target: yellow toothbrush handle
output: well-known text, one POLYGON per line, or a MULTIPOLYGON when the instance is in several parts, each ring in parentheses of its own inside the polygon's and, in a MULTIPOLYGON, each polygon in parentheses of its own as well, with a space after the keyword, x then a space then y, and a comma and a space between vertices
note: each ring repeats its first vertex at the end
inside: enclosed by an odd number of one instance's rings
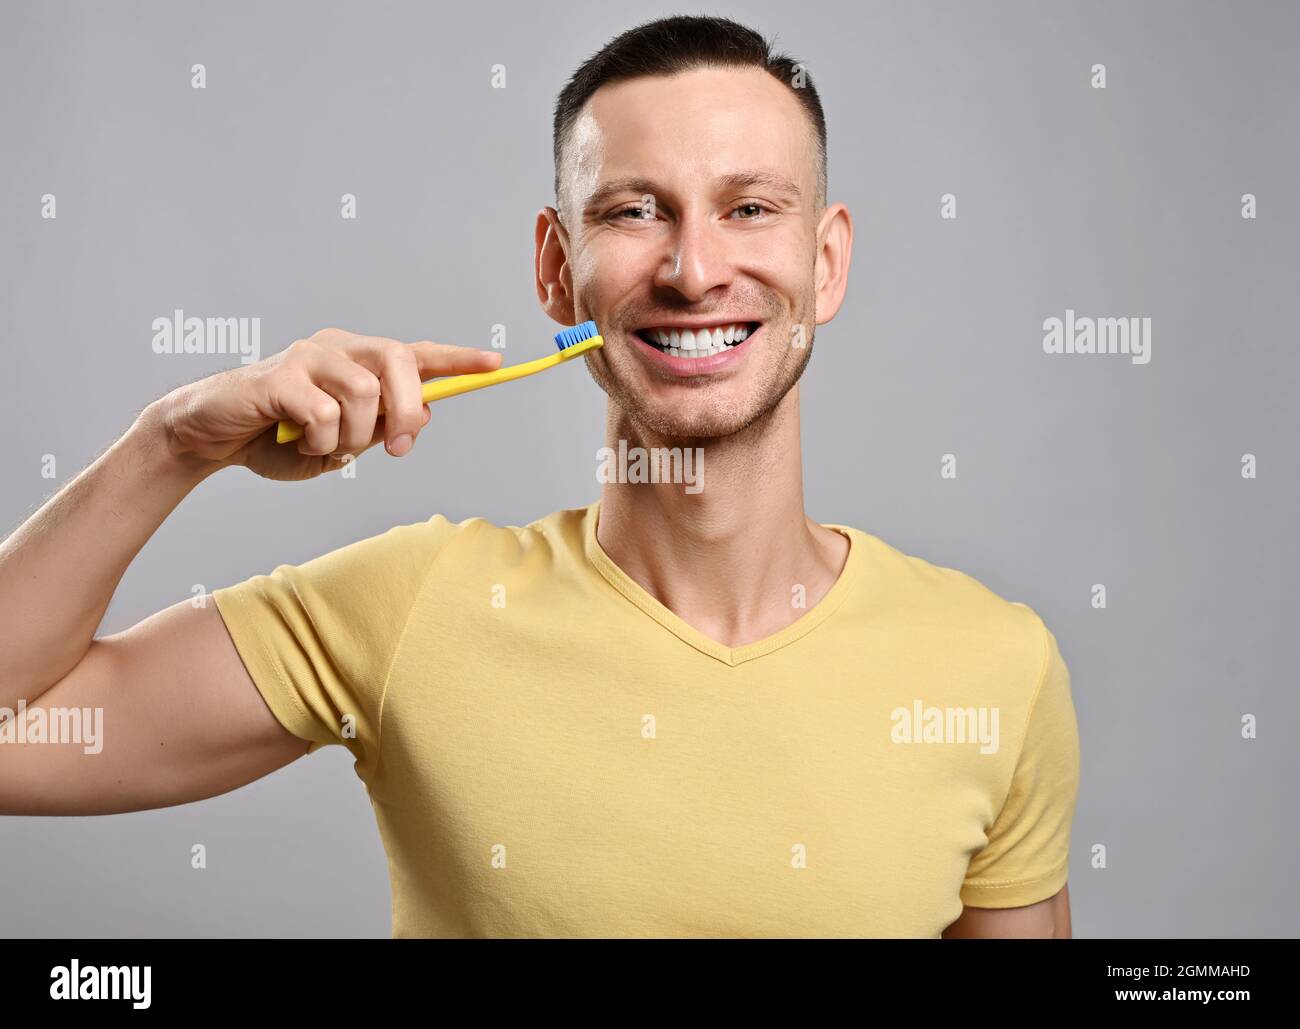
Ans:
MULTIPOLYGON (((490 372, 464 374, 431 380, 422 385, 422 401, 426 403, 534 374, 558 365, 603 344, 603 336, 596 335, 548 356, 515 365, 503 367, 490 372)), ((276 443, 290 442, 303 436, 302 426, 286 418, 277 424, 276 443)), ((379 413, 383 413, 382 400, 379 406, 379 413)))

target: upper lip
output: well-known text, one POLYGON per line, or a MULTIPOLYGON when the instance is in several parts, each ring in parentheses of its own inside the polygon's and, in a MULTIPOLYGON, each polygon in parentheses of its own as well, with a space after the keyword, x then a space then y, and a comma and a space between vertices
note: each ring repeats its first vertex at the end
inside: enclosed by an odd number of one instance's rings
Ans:
POLYGON ((652 322, 633 327, 633 331, 642 331, 648 329, 662 329, 693 330, 703 328, 716 328, 731 325, 740 325, 761 324, 761 320, 743 317, 733 318, 683 319, 671 319, 660 322, 652 322))

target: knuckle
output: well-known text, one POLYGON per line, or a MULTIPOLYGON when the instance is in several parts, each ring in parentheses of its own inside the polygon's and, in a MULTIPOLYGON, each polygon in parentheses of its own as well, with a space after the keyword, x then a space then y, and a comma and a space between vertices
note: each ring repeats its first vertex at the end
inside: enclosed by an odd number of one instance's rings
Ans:
POLYGON ((338 420, 340 416, 340 409, 336 402, 321 400, 313 403, 310 409, 310 418, 313 423, 322 424, 329 424, 338 420))
POLYGON ((286 350, 287 359, 291 362, 300 362, 319 349, 319 345, 314 338, 302 338, 293 342, 286 350))
POLYGON ((385 346, 383 352, 384 361, 399 367, 414 367, 416 363, 416 355, 412 347, 397 341, 392 341, 385 346))
POLYGON ((351 377, 348 383, 348 388, 351 394, 360 399, 374 399, 379 397, 381 390, 381 385, 378 378, 365 370, 360 370, 351 377))

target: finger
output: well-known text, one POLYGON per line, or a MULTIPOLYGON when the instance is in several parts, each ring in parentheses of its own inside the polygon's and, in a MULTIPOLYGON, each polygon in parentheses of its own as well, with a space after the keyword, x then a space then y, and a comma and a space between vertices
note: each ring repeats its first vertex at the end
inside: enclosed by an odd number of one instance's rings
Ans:
POLYGON ((304 435, 298 442, 298 451, 303 454, 318 456, 332 454, 337 448, 339 425, 341 414, 340 405, 334 397, 317 387, 305 374, 286 381, 273 398, 273 405, 280 417, 287 417, 303 427, 304 435))
MULTIPOLYGON (((366 447, 370 447, 385 440, 385 427, 383 423, 383 416, 381 416, 379 422, 376 426, 371 438, 366 447)), ((426 427, 431 417, 431 411, 429 405, 423 405, 422 423, 426 427)))
POLYGON ((500 351, 472 348, 423 340, 409 343, 378 336, 349 335, 339 342, 324 344, 341 350, 378 373, 379 361, 388 349, 394 346, 406 347, 414 350, 422 379, 440 376, 492 370, 500 365, 502 358, 500 351))
POLYGON ((351 336, 338 346, 347 355, 380 376, 384 412, 383 437, 390 453, 399 456, 409 452, 426 419, 418 413, 422 402, 420 391, 424 380, 441 376, 490 371, 500 366, 502 358, 500 352, 425 341, 406 343, 383 337, 351 336))
POLYGON ((439 343, 425 340, 408 344, 414 351, 422 380, 442 376, 490 371, 500 366, 502 358, 501 351, 479 349, 439 343))
POLYGON ((378 375, 381 383, 384 411, 384 438, 387 451, 394 456, 402 456, 412 448, 416 436, 424 423, 422 412, 423 405, 421 375, 413 348, 404 344, 396 343, 384 347, 379 357, 378 375))
POLYGON ((376 427, 381 390, 381 382, 378 376, 363 365, 334 350, 323 350, 310 366, 309 373, 315 384, 338 401, 341 414, 337 448, 339 452, 357 454, 369 446, 376 427))

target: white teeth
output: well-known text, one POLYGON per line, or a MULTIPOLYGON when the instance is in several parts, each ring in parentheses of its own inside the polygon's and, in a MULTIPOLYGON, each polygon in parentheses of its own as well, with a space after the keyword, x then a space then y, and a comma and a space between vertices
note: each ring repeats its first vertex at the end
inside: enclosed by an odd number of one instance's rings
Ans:
POLYGON ((671 357, 707 357, 724 351, 730 346, 744 341, 749 336, 749 328, 739 323, 695 330, 688 329, 654 328, 643 330, 643 335, 657 342, 671 357))
POLYGON ((688 358, 699 358, 711 356, 722 352, 728 348, 725 345, 721 346, 712 346, 690 350, 675 348, 668 348, 666 351, 670 356, 688 358))

